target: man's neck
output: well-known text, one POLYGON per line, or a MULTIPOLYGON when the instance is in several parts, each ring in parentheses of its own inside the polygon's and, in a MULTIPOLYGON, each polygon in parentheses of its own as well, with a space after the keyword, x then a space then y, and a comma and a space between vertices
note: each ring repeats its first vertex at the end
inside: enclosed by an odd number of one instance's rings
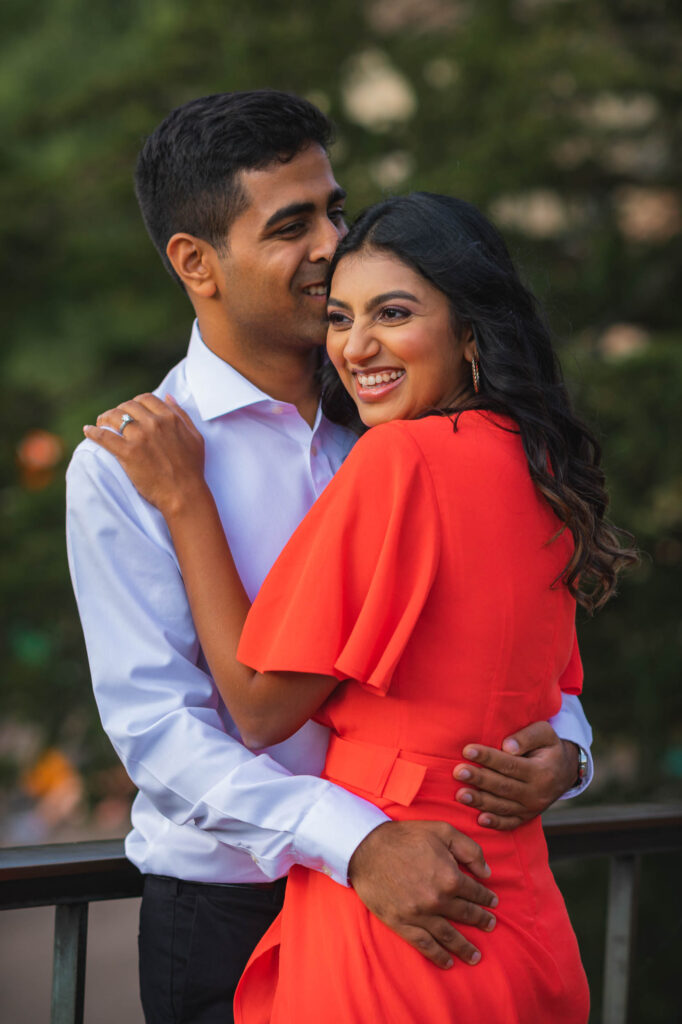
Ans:
POLYGON ((199 325, 202 339, 209 349, 262 391, 278 401, 293 404, 303 419, 312 427, 316 418, 319 401, 319 387, 316 376, 316 371, 319 364, 320 350, 315 347, 298 349, 255 346, 247 350, 210 323, 200 320, 199 325))

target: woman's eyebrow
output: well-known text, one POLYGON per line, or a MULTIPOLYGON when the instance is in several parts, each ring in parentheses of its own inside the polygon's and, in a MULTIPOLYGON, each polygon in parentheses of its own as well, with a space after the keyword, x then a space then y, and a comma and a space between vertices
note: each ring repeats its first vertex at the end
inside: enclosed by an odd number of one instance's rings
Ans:
POLYGON ((409 300, 420 303, 418 297, 411 293, 401 290, 396 290, 384 293, 374 297, 367 302, 364 311, 369 312, 378 306, 385 302, 400 298, 409 300))
MULTIPOLYGON (((377 295, 368 301, 365 306, 365 312, 370 312, 379 305, 387 301, 398 298, 407 299, 421 304, 418 297, 406 291, 396 290, 377 295)), ((351 311, 351 305, 330 295, 328 300, 328 304, 338 306, 351 311)))

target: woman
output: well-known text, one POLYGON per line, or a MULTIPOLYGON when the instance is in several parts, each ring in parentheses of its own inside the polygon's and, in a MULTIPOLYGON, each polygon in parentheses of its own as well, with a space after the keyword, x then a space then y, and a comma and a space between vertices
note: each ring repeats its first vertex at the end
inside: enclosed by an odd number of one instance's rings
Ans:
MULTIPOLYGON (((330 270, 328 353, 339 377, 325 391, 326 408, 348 421, 356 410, 368 430, 282 553, 250 610, 235 571, 210 493, 203 480, 201 440, 181 410, 170 418, 156 398, 109 414, 99 422, 118 427, 122 410, 135 409, 139 458, 131 454, 124 463, 138 489, 164 513, 173 537, 201 642, 213 675, 246 743, 256 749, 284 739, 312 715, 332 728, 325 775, 380 805, 392 818, 446 820, 484 842, 499 903, 495 932, 480 939, 482 959, 474 971, 439 971, 370 914, 355 895, 318 872, 295 868, 290 876, 284 910, 252 956, 236 996, 236 1020, 257 1022, 470 1021, 585 1023, 589 997, 577 945, 550 870, 540 822, 483 837, 453 799, 452 770, 471 731, 492 746, 528 720, 550 717, 560 707, 561 691, 580 692, 582 674, 574 627, 576 600, 591 610, 611 596, 619 569, 634 558, 604 521, 606 498, 596 442, 571 411, 549 337, 499 235, 472 206, 454 199, 418 193, 368 210, 340 245, 330 270), (168 428, 164 465, 144 461, 144 432, 168 428)), ((106 432, 89 430, 87 435, 108 446, 106 432)))

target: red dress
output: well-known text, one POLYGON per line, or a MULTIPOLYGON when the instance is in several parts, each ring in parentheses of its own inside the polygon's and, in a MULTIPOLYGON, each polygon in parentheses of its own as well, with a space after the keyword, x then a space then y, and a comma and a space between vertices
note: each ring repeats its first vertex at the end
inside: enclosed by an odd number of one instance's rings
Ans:
POLYGON ((492 871, 489 884, 500 898, 492 934, 457 925, 483 953, 474 968, 457 961, 449 971, 439 970, 368 912, 356 895, 319 871, 293 868, 283 910, 250 959, 235 997, 238 1024, 340 1024, 437 1022, 441 1024, 586 1024, 589 994, 574 933, 548 865, 546 846, 539 819, 508 833, 480 829, 475 814, 455 802, 452 772, 467 741, 499 746, 504 737, 532 721, 548 718, 559 710, 562 691, 579 693, 583 676, 574 630, 575 604, 564 585, 551 586, 569 558, 572 541, 532 483, 518 432, 511 421, 478 412, 461 414, 456 432, 447 417, 381 424, 364 435, 290 541, 264 583, 247 620, 239 650, 239 660, 261 671, 294 671, 336 675, 342 681, 315 717, 332 728, 324 776, 382 807, 391 818, 446 820, 481 844, 492 871))

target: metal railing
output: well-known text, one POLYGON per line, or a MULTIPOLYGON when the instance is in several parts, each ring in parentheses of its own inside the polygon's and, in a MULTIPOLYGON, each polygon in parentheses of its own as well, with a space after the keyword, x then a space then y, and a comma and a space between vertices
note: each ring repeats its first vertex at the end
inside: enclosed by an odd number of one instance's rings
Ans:
MULTIPOLYGON (((105 840, 79 843, 0 849, 0 910, 52 905, 56 906, 53 969, 51 1024, 83 1024, 88 907, 90 902, 141 896, 142 876, 124 857, 122 840, 105 840)), ((543 820, 552 862, 605 855, 611 858, 606 933, 602 1024, 626 1024, 627 1020, 636 911, 636 888, 641 854, 682 850, 682 803, 662 805, 599 806, 548 813, 543 820)))

